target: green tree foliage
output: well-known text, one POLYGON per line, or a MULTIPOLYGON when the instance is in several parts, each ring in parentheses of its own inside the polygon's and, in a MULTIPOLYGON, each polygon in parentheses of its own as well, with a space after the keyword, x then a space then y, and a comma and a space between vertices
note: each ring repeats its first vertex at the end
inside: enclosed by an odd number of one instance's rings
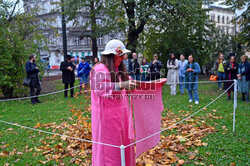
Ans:
MULTIPOLYGON (((0 90, 5 98, 9 98, 23 94, 27 90, 22 85, 22 81, 26 74, 24 67, 29 55, 34 54, 38 55, 39 51, 42 46, 43 37, 39 29, 40 24, 38 22, 32 15, 31 13, 27 14, 20 13, 16 13, 16 8, 18 1, 11 3, 7 1, 0 2, 0 64, 0 90)), ((40 68, 42 72, 42 67, 40 64, 40 68)))
POLYGON ((174 1, 170 1, 164 0, 159 3, 158 11, 146 25, 145 32, 142 36, 143 39, 141 45, 145 45, 144 54, 147 58, 151 59, 154 53, 160 54, 160 60, 165 64, 170 57, 169 56, 170 53, 189 55, 189 54, 193 54, 196 60, 202 65, 210 60, 211 50, 213 48, 214 44, 211 39, 215 30, 213 23, 209 19, 206 13, 208 10, 202 8, 202 1, 197 0, 191 1, 182 0, 174 1))
POLYGON ((234 10, 238 9, 239 10, 245 10, 241 15, 237 17, 235 21, 239 24, 240 30, 239 34, 238 32, 236 39, 235 37, 236 42, 238 42, 238 47, 242 47, 239 45, 241 44, 245 46, 246 46, 246 50, 250 51, 250 23, 249 25, 250 19, 250 4, 248 0, 226 0, 225 4, 229 5, 234 10))

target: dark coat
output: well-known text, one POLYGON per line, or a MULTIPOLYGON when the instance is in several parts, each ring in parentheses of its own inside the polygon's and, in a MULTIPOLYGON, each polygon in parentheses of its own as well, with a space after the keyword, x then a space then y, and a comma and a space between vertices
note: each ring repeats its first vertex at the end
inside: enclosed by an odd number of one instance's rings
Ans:
MULTIPOLYGON (((245 67, 245 72, 240 73, 240 72, 237 73, 243 75, 241 76, 245 75, 246 77, 246 81, 250 81, 250 63, 248 62, 246 62, 244 63, 245 67)), ((241 62, 239 67, 243 65, 241 62)), ((240 71, 240 70, 239 69, 239 71, 240 71)))
POLYGON ((150 70, 150 72, 151 80, 155 80, 160 78, 160 71, 162 67, 162 64, 158 59, 157 62, 153 64, 153 61, 151 61, 149 66, 150 70))
POLYGON ((29 60, 27 63, 26 61, 25 67, 27 74, 27 78, 31 80, 32 81, 38 81, 39 79, 38 77, 39 69, 36 69, 37 66, 35 62, 33 63, 32 64, 29 60))
POLYGON ((61 62, 60 69, 62 72, 62 77, 64 85, 66 83, 74 83, 75 81, 75 75, 74 71, 75 69, 75 65, 71 62, 63 61, 65 62, 61 62), (73 71, 68 70, 69 65, 73 70, 73 71))
POLYGON ((132 72, 134 72, 134 74, 140 74, 140 65, 138 61, 138 59, 132 59, 132 72))
MULTIPOLYGON (((227 63, 224 67, 225 72, 226 76, 225 74, 225 80, 232 80, 237 79, 238 65, 235 61, 233 69, 231 63, 227 63)), ((228 89, 233 83, 233 81, 231 82, 225 82, 224 85, 224 89, 228 89)), ((233 86, 229 89, 233 90, 234 88, 233 86)))

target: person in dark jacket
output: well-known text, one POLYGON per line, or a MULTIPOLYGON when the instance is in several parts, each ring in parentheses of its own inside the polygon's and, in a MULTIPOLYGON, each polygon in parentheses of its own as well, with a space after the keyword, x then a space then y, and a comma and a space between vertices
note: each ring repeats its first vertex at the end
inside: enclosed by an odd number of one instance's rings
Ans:
MULTIPOLYGON (((30 79, 30 95, 31 97, 35 95, 36 96, 40 95, 41 89, 39 78, 38 76, 39 70, 35 62, 36 58, 34 55, 30 55, 29 57, 29 61, 26 63, 25 67, 27 74, 27 79, 30 79)), ((40 103, 42 102, 37 98, 39 97, 35 97, 31 98, 31 104, 35 104, 40 103)))
POLYGON ((65 88, 64 95, 66 99, 68 96, 68 89, 70 84, 70 87, 71 97, 75 97, 73 96, 74 94, 74 89, 73 89, 75 81, 75 73, 74 75, 75 66, 71 61, 72 57, 71 55, 67 55, 65 61, 61 62, 60 69, 62 71, 62 75, 63 83, 65 84, 65 88))
POLYGON ((82 87, 83 82, 84 84, 84 88, 86 92, 88 83, 89 75, 91 68, 89 64, 88 63, 87 61, 86 63, 86 58, 84 57, 81 58, 82 62, 79 65, 77 69, 77 76, 80 82, 80 86, 79 91, 80 89, 80 93, 81 95, 82 87))
POLYGON ((128 55, 126 54, 124 54, 124 58, 123 63, 126 68, 127 71, 129 75, 131 74, 132 70, 132 64, 130 60, 129 58, 128 60, 128 55))
MULTIPOLYGON (((236 62, 236 60, 234 56, 231 56, 230 61, 225 67, 224 65, 225 76, 225 80, 232 80, 237 79, 238 65, 236 62)), ((225 82, 224 84, 224 88, 225 90, 229 88, 234 82, 232 81, 228 82, 225 82)), ((234 89, 234 86, 233 86, 228 90, 227 94, 228 92, 228 100, 231 100, 231 93, 234 89)))
POLYGON ((137 54, 135 53, 132 54, 133 59, 131 61, 132 65, 132 69, 131 76, 134 80, 140 80, 140 65, 137 58, 137 54))
POLYGON ((241 55, 241 63, 239 64, 238 71, 238 90, 241 94, 242 92, 242 101, 246 101, 247 104, 249 102, 249 98, 250 82, 250 63, 248 61, 248 57, 247 55, 243 55, 242 57, 241 55))
POLYGON ((155 53, 153 58, 154 58, 153 62, 152 60, 149 67, 150 67, 150 68, 151 74, 150 72, 151 76, 151 80, 156 80, 160 78, 160 72, 162 65, 162 64, 158 59, 158 55, 156 54, 155 53))

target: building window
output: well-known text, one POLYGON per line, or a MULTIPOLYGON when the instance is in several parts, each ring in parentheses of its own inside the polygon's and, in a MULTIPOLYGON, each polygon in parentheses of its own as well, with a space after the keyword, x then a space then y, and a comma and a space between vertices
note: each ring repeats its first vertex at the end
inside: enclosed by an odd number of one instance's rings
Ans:
POLYGON ((229 18, 227 15, 227 24, 229 24, 230 23, 229 18))
POLYGON ((217 21, 219 24, 220 22, 220 16, 218 14, 217 21))
POLYGON ((101 35, 98 39, 98 43, 101 47, 103 44, 103 37, 101 35))
POLYGON ((222 24, 226 23, 225 22, 225 19, 223 15, 222 20, 222 24))
POLYGON ((211 20, 214 21, 215 21, 215 15, 213 13, 211 16, 211 20))
POLYGON ((80 44, 80 40, 79 37, 74 37, 74 41, 75 45, 79 45, 80 44))
POLYGON ((228 36, 229 32, 229 27, 227 25, 226 29, 226 33, 228 36))
POLYGON ((91 38, 89 37, 85 37, 85 42, 86 46, 91 46, 91 38))

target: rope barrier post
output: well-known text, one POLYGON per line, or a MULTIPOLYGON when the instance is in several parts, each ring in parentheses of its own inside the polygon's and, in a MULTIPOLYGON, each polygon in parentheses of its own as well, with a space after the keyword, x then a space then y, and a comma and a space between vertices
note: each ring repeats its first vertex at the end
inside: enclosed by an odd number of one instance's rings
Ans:
POLYGON ((122 145, 120 146, 121 152, 121 166, 125 166, 125 149, 124 145, 122 145))
POLYGON ((235 132, 235 118, 237 103, 237 81, 235 78, 234 83, 234 106, 233 121, 233 132, 235 132))

